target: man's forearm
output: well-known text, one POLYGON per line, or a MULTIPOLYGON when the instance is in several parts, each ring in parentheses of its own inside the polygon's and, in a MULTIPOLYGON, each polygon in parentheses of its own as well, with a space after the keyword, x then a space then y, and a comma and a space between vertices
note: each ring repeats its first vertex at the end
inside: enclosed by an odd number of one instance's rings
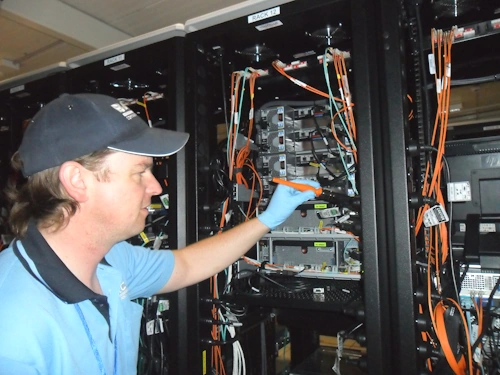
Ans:
POLYGON ((174 271, 167 285, 163 288, 161 292, 176 290, 183 287, 202 281, 219 272, 235 261, 244 254, 265 234, 269 231, 269 228, 257 219, 253 219, 220 234, 216 234, 208 238, 188 246, 186 248, 174 251, 176 265, 175 263, 174 271))

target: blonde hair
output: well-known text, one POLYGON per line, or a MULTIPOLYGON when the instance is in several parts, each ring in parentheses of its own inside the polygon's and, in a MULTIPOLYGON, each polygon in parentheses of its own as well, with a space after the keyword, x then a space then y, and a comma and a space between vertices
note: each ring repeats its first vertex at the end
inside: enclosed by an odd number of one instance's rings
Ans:
MULTIPOLYGON (((36 225, 46 228, 52 228, 56 231, 66 225, 68 219, 75 214, 79 204, 67 194, 59 179, 59 165, 37 173, 29 177, 23 185, 19 186, 10 183, 6 190, 6 194, 12 205, 9 215, 9 224, 14 235, 19 238, 24 238, 29 221, 33 219, 36 225)), ((104 164, 106 157, 116 151, 105 149, 84 156, 74 160, 90 171, 94 172, 98 180, 106 180, 108 172, 104 164)), ((20 171, 22 167, 22 163, 17 152, 13 156, 11 162, 13 169, 20 171)))

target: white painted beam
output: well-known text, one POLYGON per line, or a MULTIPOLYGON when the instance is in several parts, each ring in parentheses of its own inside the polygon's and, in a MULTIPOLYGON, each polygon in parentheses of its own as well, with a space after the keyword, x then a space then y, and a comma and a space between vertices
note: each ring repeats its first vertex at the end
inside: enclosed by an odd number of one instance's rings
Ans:
POLYGON ((170 26, 157 30, 110 45, 67 60, 67 64, 71 69, 84 65, 130 51, 165 40, 176 37, 184 37, 186 33, 183 24, 175 24, 170 26))
POLYGON ((0 65, 1 65, 5 66, 11 69, 18 70, 20 69, 20 64, 15 62, 14 61, 9 59, 4 58, 0 61, 0 65))
POLYGON ((0 5, 3 10, 10 12, 20 17, 77 41, 93 48, 100 48, 126 39, 131 36, 122 32, 86 14, 57 0, 3 0, 0 5))
POLYGON ((190 19, 185 22, 185 29, 187 33, 193 32, 245 16, 294 1, 295 0, 247 0, 240 3, 211 12, 201 16, 190 19))
POLYGON ((24 90, 23 85, 36 80, 41 79, 49 75, 66 70, 68 70, 67 64, 64 62, 60 62, 55 64, 39 69, 14 77, 1 81, 0 82, 0 92, 1 92, 7 89, 11 89, 11 93, 19 91, 24 90))

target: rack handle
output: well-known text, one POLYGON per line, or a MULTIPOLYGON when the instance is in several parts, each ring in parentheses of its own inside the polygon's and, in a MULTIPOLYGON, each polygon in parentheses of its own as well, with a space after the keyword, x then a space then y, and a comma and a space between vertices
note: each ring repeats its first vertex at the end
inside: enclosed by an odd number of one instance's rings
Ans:
POLYGON ((276 177, 275 177, 271 180, 275 183, 285 185, 293 188, 302 192, 310 190, 314 192, 317 197, 318 197, 322 194, 323 190, 321 187, 317 188, 314 187, 310 185, 301 183, 293 182, 276 177))

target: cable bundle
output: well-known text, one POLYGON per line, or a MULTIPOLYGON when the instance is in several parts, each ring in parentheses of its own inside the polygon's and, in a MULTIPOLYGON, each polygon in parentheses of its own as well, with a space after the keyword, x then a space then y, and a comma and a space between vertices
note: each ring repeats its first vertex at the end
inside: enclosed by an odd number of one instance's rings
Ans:
POLYGON ((231 87, 233 91, 231 98, 231 111, 230 122, 227 134, 227 158, 229 169, 229 178, 231 181, 235 180, 237 184, 241 184, 251 190, 250 199, 245 216, 247 220, 254 215, 262 197, 263 189, 262 182, 253 162, 250 158, 251 148, 251 138, 253 130, 254 118, 254 95, 255 81, 262 73, 252 68, 247 68, 243 71, 233 72, 231 76, 231 87), (245 145, 237 151, 238 137, 243 137, 240 133, 241 114, 243 107, 243 101, 245 89, 245 83, 248 77, 249 82, 250 102, 248 129, 245 145), (248 168, 251 173, 251 178, 252 184, 250 189, 248 182, 243 173, 243 168, 248 168), (256 183, 258 183, 260 195, 257 203, 252 205, 253 196, 256 189, 256 183), (241 86, 241 96, 240 93, 240 84, 241 86))
MULTIPOLYGON (((452 253, 450 249, 449 224, 446 219, 439 222, 430 224, 425 221, 427 213, 437 206, 444 213, 446 205, 441 186, 446 159, 444 155, 449 113, 451 88, 451 54, 455 31, 454 28, 446 32, 433 29, 431 33, 432 53, 429 57, 430 72, 434 75, 435 80, 437 107, 430 148, 435 151, 435 157, 427 160, 422 192, 422 200, 425 204, 418 211, 415 228, 417 234, 423 231, 425 254, 427 258, 426 275, 427 313, 430 319, 432 327, 432 332, 422 332, 422 339, 435 349, 440 349, 448 365, 456 375, 467 374, 472 375, 474 366, 470 332, 466 317, 459 302, 460 298, 455 275, 455 266, 452 253), (450 291, 445 284, 444 274, 450 271, 453 279, 453 287, 450 291), (461 336, 465 338, 459 342, 465 349, 457 354, 456 341, 461 336), (449 297, 450 292, 454 294, 453 298, 449 297), (450 326, 455 328, 450 332, 450 326), (426 222, 426 227, 421 226, 426 222)), ((427 367, 431 372, 436 363, 429 358, 427 362, 427 367)), ((424 306, 420 304, 419 309, 420 314, 424 314, 424 306)), ((437 366, 434 370, 439 371, 437 366)))
POLYGON ((289 75, 285 70, 286 65, 279 60, 275 60, 272 65, 279 73, 297 85, 304 89, 323 97, 328 98, 331 120, 330 124, 332 133, 337 143, 338 150, 345 172, 355 194, 358 195, 355 180, 355 176, 348 163, 345 156, 346 152, 352 154, 357 164, 357 150, 355 142, 357 137, 354 117, 352 109, 354 105, 352 101, 352 96, 349 87, 347 72, 345 63, 344 52, 330 47, 326 49, 322 59, 325 80, 328 90, 328 94, 289 75), (328 61, 332 61, 334 65, 341 98, 335 97, 331 89, 328 65, 328 61), (339 117, 343 129, 347 135, 348 145, 338 137, 334 122, 336 117, 339 117))

